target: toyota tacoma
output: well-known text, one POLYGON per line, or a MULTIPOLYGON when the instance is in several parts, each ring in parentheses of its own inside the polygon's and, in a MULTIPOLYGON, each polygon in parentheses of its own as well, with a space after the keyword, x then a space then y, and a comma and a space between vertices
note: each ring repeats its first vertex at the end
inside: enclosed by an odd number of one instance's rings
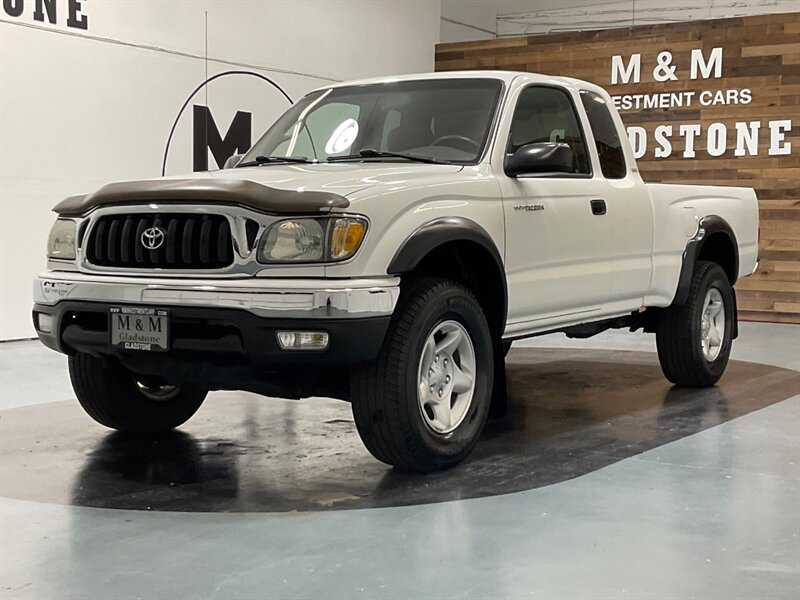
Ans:
POLYGON ((34 281, 33 322, 43 344, 66 355, 77 400, 95 421, 118 430, 151 434, 180 426, 197 411, 209 390, 236 389, 289 398, 326 395, 350 401, 357 430, 368 450, 381 461, 405 469, 429 472, 456 464, 470 452, 490 415, 506 411, 504 356, 513 340, 554 332, 584 338, 614 327, 655 333, 660 364, 667 379, 680 386, 713 386, 724 372, 737 331, 734 282, 756 270, 758 242, 758 207, 754 191, 747 188, 643 183, 612 99, 602 88, 582 81, 527 73, 471 71, 412 76, 330 85, 307 94, 279 118, 244 156, 232 156, 221 171, 114 184, 59 202, 48 245, 48 269, 34 281))

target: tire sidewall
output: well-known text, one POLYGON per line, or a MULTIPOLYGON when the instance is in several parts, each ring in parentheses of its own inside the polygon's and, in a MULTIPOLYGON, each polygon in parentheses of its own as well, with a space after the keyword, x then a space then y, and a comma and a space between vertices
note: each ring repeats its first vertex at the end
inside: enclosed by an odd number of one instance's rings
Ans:
POLYGON ((84 354, 70 356, 70 375, 77 398, 87 414, 99 423, 115 430, 132 433, 158 433, 178 427, 190 418, 201 406, 207 393, 205 389, 188 386, 181 386, 176 396, 162 401, 150 399, 139 390, 136 384, 136 376, 115 359, 109 358, 104 359, 84 354))
POLYGON ((444 459, 462 457, 476 442, 485 424, 490 406, 493 377, 493 353, 491 335, 480 305, 472 298, 458 289, 449 288, 427 303, 418 317, 418 325, 409 344, 409 368, 404 375, 404 386, 407 412, 411 426, 411 432, 428 450, 444 459), (476 358, 475 387, 469 409, 461 424, 453 431, 447 434, 438 434, 429 427, 423 417, 418 395, 418 372, 424 344, 434 328, 447 319, 457 321, 465 328, 471 339, 476 358))

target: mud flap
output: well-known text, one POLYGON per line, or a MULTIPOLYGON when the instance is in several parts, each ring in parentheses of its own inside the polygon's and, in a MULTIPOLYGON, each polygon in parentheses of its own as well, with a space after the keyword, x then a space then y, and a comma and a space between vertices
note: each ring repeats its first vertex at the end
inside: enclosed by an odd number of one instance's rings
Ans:
POLYGON ((494 358, 494 377, 492 394, 489 414, 489 418, 496 419, 503 418, 508 414, 509 408, 505 363, 505 354, 503 350, 502 340, 499 337, 493 340, 494 358))

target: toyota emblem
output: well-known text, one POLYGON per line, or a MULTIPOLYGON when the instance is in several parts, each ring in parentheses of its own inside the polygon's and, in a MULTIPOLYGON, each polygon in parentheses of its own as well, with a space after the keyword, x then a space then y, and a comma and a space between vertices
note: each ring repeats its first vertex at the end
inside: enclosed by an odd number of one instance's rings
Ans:
POLYGON ((165 239, 165 231, 158 227, 152 227, 142 232, 140 240, 143 247, 149 250, 155 250, 161 247, 165 239))

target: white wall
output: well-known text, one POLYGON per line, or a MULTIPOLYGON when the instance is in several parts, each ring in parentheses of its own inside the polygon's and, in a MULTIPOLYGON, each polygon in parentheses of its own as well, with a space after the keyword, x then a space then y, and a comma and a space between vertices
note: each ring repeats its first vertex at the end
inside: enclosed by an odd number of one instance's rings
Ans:
POLYGON ((638 25, 772 13, 788 12, 800 10, 800 0, 674 0, 667 2, 662 0, 442 0, 441 42, 452 42, 521 35, 536 35, 572 30, 587 30, 638 25))
MULTIPOLYGON (((259 1, 219 0, 57 0, 56 24, 34 20, 37 0, 9 0, 10 5, 23 7, 21 16, 10 15, 0 4, 0 340, 34 336, 30 320, 32 278, 45 267, 45 240, 54 216, 49 209, 64 196, 93 190, 110 181, 158 176, 169 131, 180 108, 193 89, 214 74, 231 70, 244 70, 271 78, 293 99, 329 81, 433 70, 433 49, 439 35, 440 0, 281 0, 259 1), (87 30, 66 26, 70 1, 79 5, 88 22, 87 30), (208 65, 203 58, 206 51, 206 10, 208 14, 208 65)), ((237 111, 252 112, 253 141, 289 104, 280 92, 253 76, 225 76, 204 88, 177 124, 167 163, 167 174, 192 171, 192 105, 207 102, 223 135, 237 111)))

